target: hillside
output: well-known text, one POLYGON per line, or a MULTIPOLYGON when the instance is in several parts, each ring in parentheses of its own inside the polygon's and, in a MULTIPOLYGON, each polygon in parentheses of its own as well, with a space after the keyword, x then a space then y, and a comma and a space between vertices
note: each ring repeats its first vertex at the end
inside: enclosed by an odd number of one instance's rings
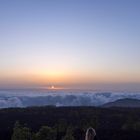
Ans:
POLYGON ((140 100, 136 99, 132 99, 127 98, 123 99, 120 99, 113 102, 105 103, 107 104, 102 105, 102 107, 129 107, 134 108, 132 107, 137 108, 139 108, 140 106, 140 100))
POLYGON ((64 135, 66 133, 66 129, 70 126, 73 130, 73 134, 75 138, 75 140, 84 140, 85 136, 85 132, 88 127, 91 126, 95 128, 97 132, 99 139, 100 140, 138 140, 140 137, 140 109, 138 108, 126 109, 128 108, 107 108, 85 107, 61 107, 48 106, 44 107, 39 107, 21 108, 1 109, 0 112, 0 140, 11 140, 12 131, 15 123, 17 120, 22 124, 26 124, 26 126, 30 128, 35 133, 39 130, 41 126, 48 126, 56 129, 58 133, 57 136, 57 140, 61 140, 61 139, 64 135))

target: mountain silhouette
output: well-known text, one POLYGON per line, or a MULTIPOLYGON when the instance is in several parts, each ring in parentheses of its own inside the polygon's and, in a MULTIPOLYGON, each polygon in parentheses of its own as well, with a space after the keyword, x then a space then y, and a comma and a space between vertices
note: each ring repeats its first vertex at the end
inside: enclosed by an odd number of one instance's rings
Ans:
POLYGON ((136 108, 139 108, 140 106, 140 100, 138 99, 134 99, 126 98, 124 99, 120 99, 113 102, 110 102, 102 105, 102 107, 129 107, 134 108, 132 107, 136 108))

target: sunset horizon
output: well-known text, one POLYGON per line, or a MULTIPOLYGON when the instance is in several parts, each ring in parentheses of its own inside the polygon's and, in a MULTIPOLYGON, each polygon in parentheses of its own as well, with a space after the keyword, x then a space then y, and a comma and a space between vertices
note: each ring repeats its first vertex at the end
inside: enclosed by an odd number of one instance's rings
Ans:
POLYGON ((61 0, 59 2, 49 1, 42 1, 39 3, 36 1, 15 1, 7 2, 1 1, 0 12, 1 21, 0 52, 1 59, 0 60, 0 88, 21 88, 50 86, 53 85, 64 88, 105 89, 104 87, 109 90, 114 88, 114 90, 135 89, 140 90, 140 66, 139 62, 140 56, 140 46, 139 37, 140 30, 139 26, 140 22, 139 15, 139 2, 130 2, 132 1, 124 2, 120 1, 116 2, 112 2, 108 0, 106 2, 88 1, 85 5, 85 0, 79 1, 74 1, 68 2, 61 0))

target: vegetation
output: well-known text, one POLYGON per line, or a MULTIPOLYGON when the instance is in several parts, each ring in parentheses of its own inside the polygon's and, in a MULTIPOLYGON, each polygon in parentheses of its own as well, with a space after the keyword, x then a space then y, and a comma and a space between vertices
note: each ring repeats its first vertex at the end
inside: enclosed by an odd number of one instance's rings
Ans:
POLYGON ((97 132, 97 138, 100 140, 138 140, 140 137, 140 108, 106 108, 84 107, 58 107, 50 106, 48 107, 35 107, 25 108, 3 109, 0 110, 0 140, 57 140, 84 140, 85 136, 86 129, 91 126, 95 128, 97 132))
POLYGON ((63 138, 62 140, 74 140, 73 133, 72 129, 70 128, 68 128, 66 134, 63 138))
POLYGON ((26 127, 22 127, 19 123, 20 122, 16 122, 15 124, 14 131, 12 136, 12 140, 30 140, 31 138, 31 134, 30 129, 26 127))
POLYGON ((42 126, 38 133, 36 135, 36 140, 56 140, 56 134, 55 130, 54 130, 51 128, 47 126, 42 126))

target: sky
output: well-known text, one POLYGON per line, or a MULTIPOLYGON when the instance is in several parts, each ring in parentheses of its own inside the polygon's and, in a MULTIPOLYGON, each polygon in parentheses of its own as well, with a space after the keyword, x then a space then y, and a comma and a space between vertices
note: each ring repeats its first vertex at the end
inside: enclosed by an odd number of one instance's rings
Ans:
POLYGON ((105 87, 123 89, 123 87, 131 89, 131 88, 140 90, 140 14, 140 0, 11 0, 0 0, 0 87, 9 87, 13 86, 18 87, 34 87, 55 86, 75 88, 101 88, 105 87))

